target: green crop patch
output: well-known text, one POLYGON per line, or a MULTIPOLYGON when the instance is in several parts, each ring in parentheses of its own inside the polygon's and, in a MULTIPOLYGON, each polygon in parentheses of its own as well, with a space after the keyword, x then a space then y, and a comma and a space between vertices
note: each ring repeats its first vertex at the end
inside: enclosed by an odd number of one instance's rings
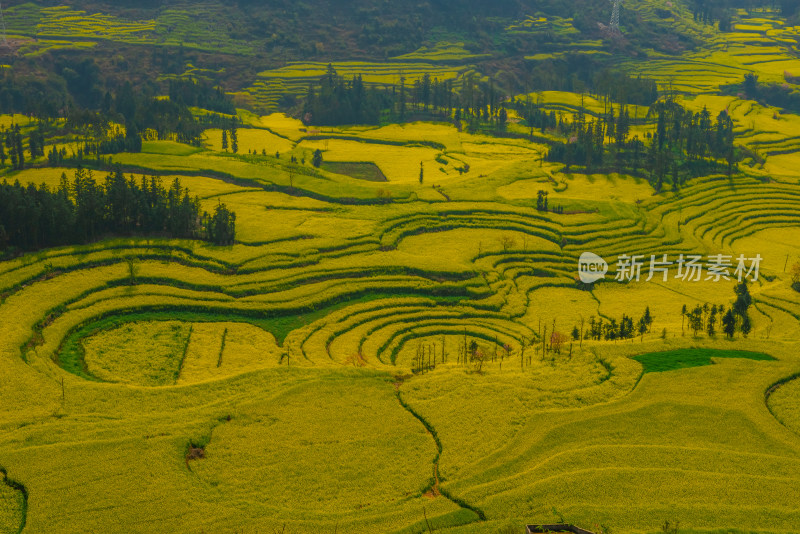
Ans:
POLYGON ((364 180, 374 182, 386 182, 388 180, 378 166, 373 163, 368 162, 364 163, 356 162, 324 162, 322 168, 327 171, 337 174, 343 174, 360 180, 364 180))
POLYGON ((632 358, 643 365, 645 373, 668 371, 687 368, 705 366, 713 364, 712 358, 740 358, 760 361, 775 360, 772 356, 762 353, 738 350, 724 350, 697 348, 651 353, 637 356, 632 358))

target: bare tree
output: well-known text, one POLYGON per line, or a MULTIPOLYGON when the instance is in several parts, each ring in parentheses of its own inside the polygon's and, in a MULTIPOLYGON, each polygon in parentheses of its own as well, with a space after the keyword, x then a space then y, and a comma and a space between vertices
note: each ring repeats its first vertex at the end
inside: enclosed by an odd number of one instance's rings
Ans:
POLYGON ((546 353, 546 340, 547 328, 545 325, 543 333, 541 337, 542 343, 542 360, 544 360, 546 353))
POLYGON ((500 243, 504 251, 508 251, 508 250, 516 245, 516 241, 513 236, 509 235, 505 235, 500 238, 500 243))
POLYGON ((550 337, 550 345, 551 349, 557 353, 559 353, 564 344, 567 340, 567 336, 561 332, 553 331, 550 337))

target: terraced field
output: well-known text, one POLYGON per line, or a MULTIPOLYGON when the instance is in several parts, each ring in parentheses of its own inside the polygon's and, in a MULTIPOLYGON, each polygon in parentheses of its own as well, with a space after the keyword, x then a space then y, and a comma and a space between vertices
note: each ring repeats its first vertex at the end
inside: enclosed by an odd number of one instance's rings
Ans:
POLYGON ((160 46, 187 46, 195 49, 249 55, 254 53, 253 43, 230 36, 235 27, 226 25, 224 34, 214 22, 224 15, 231 15, 219 6, 203 3, 187 6, 167 7, 159 12, 157 18, 141 20, 78 9, 65 5, 45 7, 29 2, 3 8, 4 21, 8 34, 21 55, 28 56, 40 55, 43 48, 77 48, 94 45, 103 41, 131 44, 156 44, 160 46))
MULTIPOLYGON (((280 113, 263 116, 240 109, 239 155, 222 150, 220 129, 208 129, 203 147, 147 140, 141 153, 113 155, 128 174, 179 178, 209 211, 221 200, 237 214, 237 242, 230 247, 159 237, 106 239, 91 245, 50 249, 0 262, 0 532, 442 532, 477 533, 520 531, 523 523, 567 521, 589 528, 609 527, 618 533, 655 533, 668 519, 696 532, 796 533, 800 522, 800 355, 800 294, 792 288, 788 267, 800 260, 797 116, 716 91, 751 70, 775 80, 779 69, 795 69, 786 41, 797 29, 741 15, 734 33, 718 34, 683 16, 677 21, 710 38, 708 50, 627 65, 683 93, 681 103, 691 109, 730 110, 738 143, 767 157, 763 165, 749 158, 733 176, 709 175, 657 195, 645 179, 628 175, 567 173, 542 159, 549 146, 520 136, 494 137, 467 133, 450 124, 416 123, 375 127, 312 128, 280 113), (759 278, 750 283, 752 330, 747 337, 692 336, 681 307, 733 304, 735 279, 681 281, 674 264, 667 276, 645 281, 651 255, 762 256, 759 278), (649 330, 630 340, 600 341, 585 337, 590 322, 642 316, 646 307, 654 319, 649 330), (590 250, 611 266, 607 279, 588 288, 577 280, 579 257, 590 250), (617 282, 622 254, 644 256, 641 281, 617 282), (540 190, 564 213, 535 209, 540 190), (363 166, 378 170, 386 181, 363 180, 363 166), (321 169, 310 164, 315 149, 324 153, 321 169), (555 350, 554 332, 566 340, 555 350)), ((164 11, 160 21, 129 25, 59 8, 37 11, 23 5, 9 11, 9 28, 24 34, 24 23, 51 37, 83 31, 93 39, 145 39, 149 32, 171 32, 177 40, 195 20, 190 13, 164 11), (104 35, 93 31, 89 18, 107 29, 104 35)), ((370 83, 394 83, 401 74, 434 73, 441 79, 462 76, 476 56, 461 42, 445 41, 383 63, 335 64, 340 74, 364 73, 370 83)), ((328 64, 295 64, 262 73, 249 94, 270 106, 280 94, 302 91, 328 64)), ((521 95, 567 116, 580 108, 591 116, 605 111, 603 99, 557 91, 521 95)), ((571 20, 533 17, 505 31, 575 33, 571 20)), ((68 168, 42 167, 6 174, 6 178, 55 186, 68 168)), ((644 108, 631 110, 643 135, 655 129, 644 108)))
MULTIPOLYGON (((339 75, 348 80, 360 74, 366 86, 379 87, 394 85, 399 86, 403 77, 410 87, 415 80, 423 78, 426 74, 443 82, 447 80, 458 80, 465 72, 471 72, 467 62, 480 56, 468 54, 459 47, 455 47, 443 42, 441 46, 421 50, 383 63, 361 62, 336 62, 331 64, 339 75)), ((301 96, 307 93, 309 83, 316 82, 325 75, 329 63, 317 62, 296 62, 280 68, 261 72, 257 81, 244 90, 243 94, 248 95, 253 103, 263 109, 276 109, 279 98, 285 95, 301 96)))
MULTIPOLYGON (((249 119, 239 138, 270 155, 224 155, 210 130, 208 150, 198 152, 169 142, 149 142, 143 154, 118 155, 118 161, 182 180, 209 207, 221 198, 239 215, 239 243, 223 249, 188 241, 128 239, 57 249, 2 262, 0 277, 3 364, 2 425, 0 463, 28 494, 6 485, 0 511, 11 530, 25 517, 27 532, 149 527, 137 521, 145 511, 166 531, 191 525, 221 530, 263 527, 298 532, 327 528, 363 531, 417 531, 462 525, 468 531, 493 531, 509 523, 554 520, 553 508, 580 525, 601 522, 626 530, 654 531, 667 516, 698 528, 726 527, 789 532, 800 519, 792 503, 800 496, 800 443, 791 414, 795 382, 776 388, 765 405, 765 390, 798 370, 796 351, 800 306, 783 270, 786 260, 800 257, 796 236, 799 196, 791 183, 760 181, 758 173, 699 179, 675 194, 653 195, 632 177, 562 175, 536 161, 543 148, 522 139, 492 140, 440 125, 331 129, 311 134, 300 124, 277 115, 249 119), (645 374, 631 355, 697 346, 725 349, 729 341, 683 336, 682 304, 731 303, 733 282, 661 281, 601 284, 585 292, 575 283, 577 257, 588 248, 608 259, 614 273, 617 254, 763 254, 761 277, 752 287, 754 332, 733 347, 770 354, 774 361, 726 360, 711 366, 645 374), (639 316, 646 302, 656 319, 651 332, 631 342, 574 341, 558 353, 542 351, 541 337, 555 330, 567 333, 591 317, 639 316), (289 154, 305 158, 317 146, 329 161, 372 161, 389 180, 374 184, 289 162, 289 154), (471 162, 468 173, 429 170, 424 184, 417 181, 419 159, 430 170, 438 158, 471 162), (566 207, 564 215, 535 211, 535 192, 542 188, 566 207), (468 349, 483 354, 480 374, 466 356, 468 349), (648 496, 634 507, 625 498, 630 493, 648 496), (127 260, 138 265, 132 285, 127 260)), ((62 169, 31 169, 17 178, 56 184, 62 169)))
POLYGON ((740 82, 745 73, 756 72, 762 82, 784 82, 786 73, 800 72, 800 61, 797 57, 795 47, 798 28, 784 25, 774 14, 767 12, 758 16, 741 12, 732 32, 710 32, 706 29, 703 35, 703 46, 695 52, 678 57, 655 54, 645 62, 630 61, 628 65, 633 71, 655 78, 678 93, 693 94, 712 94, 717 92, 720 85, 740 82))

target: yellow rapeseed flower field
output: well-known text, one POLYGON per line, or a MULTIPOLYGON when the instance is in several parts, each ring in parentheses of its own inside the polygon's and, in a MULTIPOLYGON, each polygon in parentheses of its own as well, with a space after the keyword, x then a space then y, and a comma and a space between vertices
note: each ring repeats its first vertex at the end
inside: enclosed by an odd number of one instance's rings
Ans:
MULTIPOLYGON (((207 130, 205 147, 149 140, 141 153, 113 154, 113 161, 169 182, 178 177, 208 212, 222 201, 237 214, 234 246, 159 237, 121 237, 27 254, 0 262, 0 532, 94 532, 420 532, 486 533, 563 519, 591 529, 603 524, 620 533, 656 533, 667 519, 695 532, 794 533, 800 524, 800 355, 800 294, 792 286, 791 267, 800 261, 797 118, 754 101, 718 94, 719 84, 738 83, 752 70, 768 81, 800 68, 785 44, 799 30, 739 12, 734 32, 720 33, 694 21, 686 8, 675 6, 677 22, 712 43, 689 53, 653 56, 625 65, 682 94, 679 101, 691 111, 730 112, 740 152, 750 154, 733 176, 709 175, 657 194, 643 176, 580 173, 542 160, 554 133, 532 140, 515 114, 506 137, 492 137, 444 123, 315 128, 287 115, 239 112, 239 154, 222 151, 220 129, 207 130), (747 336, 692 330, 681 308, 732 307, 736 280, 681 281, 674 264, 667 279, 646 280, 651 255, 761 256, 759 278, 749 282, 751 330, 747 336), (710 352, 707 365, 648 372, 635 356, 693 349, 710 352), (586 338, 591 320, 618 321, 631 316, 637 336, 623 340, 586 338), (343 173, 346 166, 313 167, 309 156, 318 148, 325 162, 371 162, 389 181, 372 182, 343 173), (592 251, 610 264, 607 279, 592 286, 578 282, 578 257, 592 251), (640 281, 616 282, 620 255, 641 255, 645 262, 640 281), (728 357, 733 349, 768 354, 773 361, 728 357), (551 209, 537 209, 537 199, 546 192, 551 209), (637 330, 647 308, 653 325, 637 330)), ((472 57, 460 43, 447 40, 384 64, 336 64, 343 75, 364 71, 369 82, 382 83, 427 72, 454 79, 463 67, 440 68, 435 61, 472 57)), ((59 6, 46 11, 39 31, 130 42, 149 38, 154 22, 123 23, 59 6)), ((590 115, 604 112, 606 101, 577 93, 547 91, 529 98, 569 118, 582 104, 590 115)), ((328 64, 292 64, 262 74, 262 84, 306 83, 328 64)), ((6 180, 57 187, 67 167, 36 167, 3 175, 6 180)), ((533 16, 508 31, 574 33, 571 20, 533 16)), ((631 108, 641 137, 656 130, 645 109, 631 108)), ((186 13, 166 10, 158 24, 185 21, 186 13)), ((3 116, 0 125, 30 127, 27 117, 3 116)), ((660 6, 648 0, 636 8, 646 14, 660 6)), ((591 52, 599 43, 581 42, 578 49, 591 52)))
POLYGON ((188 327, 178 322, 155 323, 151 322, 143 322, 118 327, 112 330, 96 334, 84 340, 84 359, 89 373, 106 381, 128 383, 151 386, 174 384, 180 370, 186 344, 189 337, 188 327))

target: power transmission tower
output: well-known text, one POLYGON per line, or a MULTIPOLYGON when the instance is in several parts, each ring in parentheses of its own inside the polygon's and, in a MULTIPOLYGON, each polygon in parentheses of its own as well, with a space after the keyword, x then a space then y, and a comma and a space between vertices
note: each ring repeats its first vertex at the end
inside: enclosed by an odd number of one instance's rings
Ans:
POLYGON ((621 35, 619 27, 619 21, 620 5, 623 0, 611 0, 613 3, 613 7, 611 19, 609 27, 609 32, 613 35, 621 35))

